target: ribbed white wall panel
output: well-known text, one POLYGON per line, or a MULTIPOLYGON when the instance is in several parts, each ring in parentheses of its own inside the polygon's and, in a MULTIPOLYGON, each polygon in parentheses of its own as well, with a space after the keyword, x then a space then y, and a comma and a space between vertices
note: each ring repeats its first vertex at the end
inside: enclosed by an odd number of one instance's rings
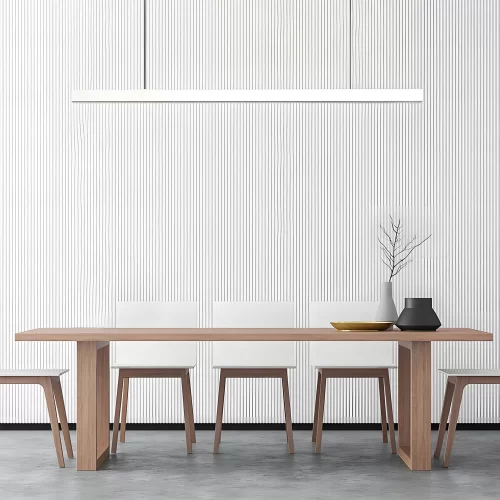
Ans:
MULTIPOLYGON (((148 79, 151 88, 301 88, 347 87, 350 74, 353 87, 424 87, 424 104, 71 104, 72 88, 142 88, 143 79, 143 0, 97 1, 20 0, 0 2, 0 367, 68 367, 72 371, 62 379, 70 420, 75 421, 75 346, 66 343, 13 343, 14 332, 42 326, 113 326, 116 301, 198 301, 201 326, 210 326, 212 301, 270 300, 296 302, 296 326, 307 326, 309 301, 376 300, 384 272, 376 242, 378 224, 390 213, 403 217, 409 232, 434 234, 394 285, 399 310, 405 296, 431 296, 444 325, 477 327, 495 332, 499 325, 499 269, 500 59, 500 7, 496 0, 352 1, 353 44, 348 39, 349 11, 347 1, 238 2, 148 1, 148 79), (350 69, 346 53, 354 53, 350 69)), ((265 381, 231 381, 225 418, 232 422, 282 422, 282 403, 276 387, 265 381)), ((326 420, 338 422, 373 422, 379 419, 377 390, 373 382, 337 381, 328 388, 326 420)), ((433 421, 437 421, 445 382, 436 367, 499 367, 498 343, 488 344, 435 344, 433 351, 433 421)), ((181 422, 181 395, 176 383, 143 381, 141 398, 132 383, 130 418, 133 422, 181 422)), ((31 388, 0 386, 0 422, 47 422, 42 392, 31 388)), ((192 381, 197 422, 214 422, 217 375, 211 368, 211 346, 203 343, 192 381)), ((311 422, 315 385, 306 343, 298 346, 298 368, 290 374, 294 422, 311 422)), ((471 422, 500 422, 498 387, 467 389, 460 420, 471 422)))
POLYGON ((168 89, 242 89, 291 88, 306 89, 349 88, 349 0, 168 0, 147 0, 146 14, 148 22, 147 39, 147 83, 149 88, 168 89))
POLYGON ((352 10, 351 14, 352 28, 352 88, 422 88, 423 83, 422 62, 422 18, 435 15, 424 4, 423 0, 352 0, 352 10))

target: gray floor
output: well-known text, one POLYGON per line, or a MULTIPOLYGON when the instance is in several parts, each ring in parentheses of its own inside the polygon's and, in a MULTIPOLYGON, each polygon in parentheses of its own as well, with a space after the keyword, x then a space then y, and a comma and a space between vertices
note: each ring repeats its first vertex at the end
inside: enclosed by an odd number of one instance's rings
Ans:
MULTIPOLYGON (((75 472, 75 460, 66 460, 66 469, 58 469, 50 431, 1 431, 0 436, 0 499, 135 499, 163 498, 170 499, 345 499, 372 498, 419 499, 434 498, 459 500, 466 499, 500 498, 500 469, 498 465, 500 454, 500 431, 458 431, 451 467, 445 470, 437 460, 431 473, 411 472, 381 441, 381 433, 373 431, 324 431, 323 452, 320 456, 313 453, 309 432, 294 432, 296 453, 292 456, 287 454, 285 433, 274 431, 223 431, 220 456, 212 455, 213 432, 197 432, 198 442, 192 455, 187 457, 184 450, 184 434, 180 431, 129 431, 126 444, 119 444, 118 454, 110 458, 104 469, 98 472, 75 472)), ((76 435, 72 433, 73 442, 76 446, 76 435)))

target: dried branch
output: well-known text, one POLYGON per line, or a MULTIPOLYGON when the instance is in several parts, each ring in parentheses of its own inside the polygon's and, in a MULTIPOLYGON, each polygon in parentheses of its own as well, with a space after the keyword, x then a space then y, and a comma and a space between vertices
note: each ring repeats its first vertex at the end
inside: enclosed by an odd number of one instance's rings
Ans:
POLYGON ((381 224, 380 227, 382 233, 382 237, 377 237, 382 251, 382 262, 390 271, 389 282, 407 266, 412 261, 410 258, 414 251, 429 239, 431 236, 430 234, 419 242, 416 235, 412 237, 409 241, 403 244, 403 225, 400 219, 396 222, 392 216, 389 216, 390 220, 390 230, 385 229, 381 224), (383 241, 384 237, 387 241, 383 241))

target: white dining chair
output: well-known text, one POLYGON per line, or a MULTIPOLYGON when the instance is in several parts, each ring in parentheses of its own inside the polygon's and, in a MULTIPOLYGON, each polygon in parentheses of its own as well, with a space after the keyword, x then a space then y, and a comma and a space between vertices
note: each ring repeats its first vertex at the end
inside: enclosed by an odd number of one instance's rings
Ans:
MULTIPOLYGON (((375 341, 359 342, 337 341, 333 342, 310 342, 310 364, 318 370, 312 438, 317 453, 321 452, 322 433, 327 378, 378 378, 383 442, 387 444, 387 424, 389 428, 392 453, 396 453, 396 447, 391 392, 390 388, 389 369, 397 367, 394 361, 394 350, 392 342, 380 342, 375 341)), ((310 327, 317 328, 332 328, 330 321, 374 321, 377 303, 373 302, 311 302, 310 307, 310 327)))
POLYGON ((62 389, 60 381, 60 376, 70 371, 66 369, 2 369, 0 372, 0 384, 9 384, 40 385, 44 391, 47 406, 59 467, 64 468, 65 464, 63 454, 59 428, 59 420, 60 422, 68 458, 73 458, 73 452, 62 389))
MULTIPOLYGON (((197 354, 197 342, 130 341, 130 342, 117 342, 115 346, 115 361, 112 368, 119 369, 117 395, 113 429, 112 452, 116 454, 119 428, 120 426, 120 442, 125 442, 125 438, 129 385, 129 378, 179 378, 181 381, 183 400, 187 453, 192 453, 192 443, 196 442, 191 388, 189 370, 195 367, 197 354)), ((198 328, 198 304, 191 302, 118 302, 116 308, 116 328, 198 328)))
MULTIPOLYGON (((214 453, 218 453, 221 439, 222 423, 226 380, 230 378, 278 378, 282 380, 282 385, 284 402, 285 424, 289 453, 294 453, 291 412, 287 369, 296 367, 296 357, 295 342, 277 342, 273 341, 253 342, 213 342, 213 369, 220 369, 220 378, 216 422, 216 429, 214 447, 214 453)), ((294 303, 284 302, 215 302, 213 312, 213 328, 294 328, 295 307, 294 303)))

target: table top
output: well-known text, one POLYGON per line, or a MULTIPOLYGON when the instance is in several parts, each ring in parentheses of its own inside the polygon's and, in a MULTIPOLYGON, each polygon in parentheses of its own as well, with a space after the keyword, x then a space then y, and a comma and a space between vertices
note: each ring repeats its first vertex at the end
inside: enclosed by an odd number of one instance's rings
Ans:
POLYGON ((116 341, 492 341, 494 336, 490 333, 467 328, 441 328, 435 332, 388 330, 379 332, 367 331, 338 331, 332 328, 193 328, 188 329, 176 328, 41 328, 18 333, 15 337, 16 341, 93 341, 97 342, 116 341))

